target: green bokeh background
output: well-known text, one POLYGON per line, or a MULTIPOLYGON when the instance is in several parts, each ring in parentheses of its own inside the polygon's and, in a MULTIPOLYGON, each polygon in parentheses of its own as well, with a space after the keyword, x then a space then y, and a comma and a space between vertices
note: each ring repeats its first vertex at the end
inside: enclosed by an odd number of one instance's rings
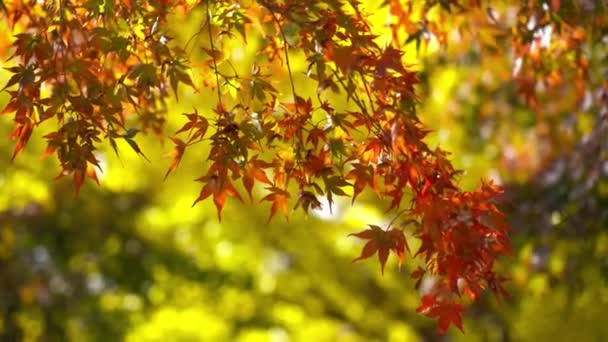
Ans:
MULTIPOLYGON (((465 336, 452 328, 444 338, 437 335, 435 322, 415 313, 420 297, 408 275, 420 262, 409 257, 400 271, 392 258, 383 276, 375 259, 352 264, 363 243, 347 234, 364 229, 366 224, 386 224, 391 218, 383 214, 388 205, 366 192, 356 204, 340 199, 331 215, 326 209, 307 217, 295 210, 287 221, 279 216, 268 225, 269 203, 242 204, 229 199, 219 223, 211 200, 190 208, 201 187, 193 180, 205 172, 206 145, 189 148, 179 168, 163 181, 169 163, 170 141, 138 134, 137 140, 150 162, 136 155, 127 144, 120 145, 120 158, 107 146, 98 154, 104 170, 98 186, 88 180, 77 198, 70 178, 53 179, 60 171, 54 158, 40 159, 45 146, 42 136, 55 123, 48 121, 36 131, 26 149, 11 163, 14 142, 0 138, 0 340, 38 341, 396 341, 608 341, 608 288, 605 275, 608 253, 607 215, 590 218, 595 228, 590 235, 567 237, 551 231, 541 234, 529 227, 538 222, 514 209, 508 212, 514 224, 514 254, 498 266, 511 280, 507 286, 513 297, 500 303, 490 295, 468 309, 464 320, 465 336)), ((499 86, 500 79, 478 86, 484 72, 497 72, 487 66, 495 62, 508 71, 512 66, 505 55, 480 64, 449 63, 451 56, 460 54, 459 47, 442 52, 432 44, 419 52, 409 44, 405 59, 422 72, 420 117, 433 131, 428 141, 452 152, 454 165, 466 171, 460 180, 464 189, 474 189, 482 178, 499 179, 522 200, 535 201, 534 175, 526 168, 508 168, 500 161, 506 148, 525 151, 530 141, 525 137, 535 122, 534 113, 517 102, 506 102, 510 115, 492 117, 493 134, 485 135, 480 110, 497 101, 490 88, 499 86)), ((216 101, 208 89, 197 93, 181 88, 179 104, 171 99, 165 132, 167 137, 184 123, 181 113, 196 109, 208 114, 216 101)), ((241 41, 225 43, 236 69, 246 75, 255 56, 256 46, 252 38, 245 47, 241 41)), ((295 52, 291 58, 299 93, 314 93, 315 82, 305 79, 306 62, 295 52)), ((186 20, 179 18, 179 31, 174 31, 177 41, 185 41, 196 31, 203 15, 196 13, 186 20)), ((385 23, 386 9, 375 11, 371 21, 385 42, 391 38, 385 23)), ((603 178, 592 192, 599 202, 598 214, 607 210, 608 184, 603 178)), ((555 230, 572 203, 547 213, 555 230)), ((285 97, 290 96, 287 77, 280 75, 272 81, 285 97)), ((8 137, 12 126, 9 116, 0 117, 0 136, 8 137)), ((589 131, 594 124, 585 123, 590 113, 580 113, 581 131, 589 131)), ((606 47, 597 47, 598 61, 605 59, 606 47)), ((584 180, 563 185, 568 193, 584 180)), ((191 70, 196 83, 202 81, 199 70, 191 70)), ((8 72, 1 70, 0 84, 6 83, 8 72)), ((7 103, 7 94, 1 93, 0 108, 7 103)), ((226 96, 243 96, 225 87, 226 96)), ((411 249, 416 250, 416 240, 409 239, 411 249)), ((514 208, 506 199, 505 209, 514 208)), ((264 189, 255 188, 258 198, 264 189)))

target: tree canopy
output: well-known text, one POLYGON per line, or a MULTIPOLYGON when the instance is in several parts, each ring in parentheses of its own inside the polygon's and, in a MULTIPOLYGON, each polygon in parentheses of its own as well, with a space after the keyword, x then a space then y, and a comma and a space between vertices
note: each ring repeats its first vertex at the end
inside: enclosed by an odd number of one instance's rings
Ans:
MULTIPOLYGON (((155 187, 165 187, 185 167, 197 182, 177 186, 199 188, 182 210, 212 201, 219 222, 225 222, 224 210, 237 202, 260 203, 268 208, 267 221, 277 225, 275 216, 294 217, 296 209, 306 216, 326 209, 331 215, 343 196, 351 202, 374 201, 384 212, 379 223, 361 218, 359 228, 351 230, 349 240, 362 239, 360 255, 350 255, 353 262, 377 255, 382 275, 391 254, 407 271, 421 298, 416 311, 437 320, 437 330, 442 336, 452 324, 463 331, 463 308, 485 298, 486 289, 500 298, 508 296, 503 284, 508 278, 497 270, 502 256, 511 255, 511 230, 505 211, 518 231, 539 237, 532 253, 539 268, 546 268, 550 240, 564 236, 586 237, 599 235, 605 225, 606 132, 608 97, 605 80, 607 5, 588 1, 546 1, 507 3, 481 3, 477 1, 386 1, 380 3, 339 0, 325 1, 60 1, 45 2, 3 1, 0 5, 7 34, 0 35, 0 48, 7 52, 4 115, 12 118, 13 160, 17 162, 34 136, 43 141, 43 164, 57 169, 57 178, 70 177, 77 196, 88 178, 96 183, 107 176, 109 150, 120 164, 130 149, 151 167, 159 161, 147 148, 149 135, 171 146, 165 171, 156 175, 155 187), (467 177, 477 166, 464 162, 456 167, 448 152, 466 149, 488 156, 501 170, 475 174, 492 180, 467 177), (453 138, 446 122, 455 122, 464 128, 453 138), (548 228, 529 228, 540 215, 548 228), (458 88, 454 98, 446 102, 448 87, 458 88), (500 183, 508 182, 506 197, 500 183), (562 225, 557 235, 549 229, 562 225)), ((227 283, 245 281, 206 271, 184 258, 170 262, 194 278, 227 283)), ((165 262, 177 257, 151 244, 138 245, 136 253, 165 262)), ((262 238, 299 245, 287 223, 281 230, 262 238)), ((115 239, 128 242, 134 232, 118 228, 115 239)), ((560 251, 565 255, 597 254, 597 245, 576 252, 560 251)), ((134 194, 126 206, 133 210, 147 200, 134 194)), ((27 219, 6 213, 13 220, 45 220, 36 210, 27 219)), ((144 269, 140 280, 158 276, 153 269, 144 269)), ((125 172, 136 179, 144 166, 125 172)), ((555 266, 557 275, 576 266, 555 266)), ((106 266, 110 275, 124 266, 106 266)), ((127 288, 141 285, 127 280, 127 288)))

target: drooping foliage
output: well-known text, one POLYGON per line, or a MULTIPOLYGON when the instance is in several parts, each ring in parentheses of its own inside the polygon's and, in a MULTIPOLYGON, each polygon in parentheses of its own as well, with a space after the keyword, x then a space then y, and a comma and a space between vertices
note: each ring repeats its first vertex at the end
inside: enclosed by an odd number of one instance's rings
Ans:
POLYGON ((122 140, 137 153, 146 158, 137 141, 139 132, 165 136, 163 127, 168 111, 166 99, 177 95, 181 84, 196 92, 209 87, 215 91, 214 110, 206 113, 196 109, 184 114, 184 125, 169 137, 174 146, 167 176, 176 169, 192 144, 209 144, 206 167, 200 172, 201 191, 194 203, 212 198, 219 218, 229 196, 242 202, 244 197, 270 203, 269 222, 279 212, 287 217, 292 207, 308 211, 320 208, 322 196, 331 210, 336 196, 350 196, 353 202, 366 189, 387 200, 387 210, 393 217, 385 227, 374 226, 353 235, 367 241, 357 261, 378 254, 382 272, 391 251, 402 261, 409 247, 406 236, 418 239, 421 245, 414 253, 423 263, 411 276, 419 285, 424 276, 435 279, 434 287, 424 294, 418 311, 438 320, 441 334, 453 323, 461 330, 462 294, 474 301, 488 288, 498 296, 506 294, 501 284, 505 279, 494 271, 497 258, 510 252, 509 228, 495 203, 502 190, 491 182, 483 182, 477 191, 461 191, 456 180, 460 172, 453 167, 445 150, 429 146, 424 140, 428 133, 417 114, 419 73, 404 61, 404 45, 433 41, 449 46, 450 37, 443 27, 460 27, 461 38, 481 41, 480 49, 491 55, 501 55, 497 41, 511 39, 516 67, 508 73, 527 105, 538 110, 539 97, 575 86, 574 98, 561 97, 561 101, 583 101, 589 60, 581 48, 589 22, 561 19, 573 9, 556 1, 522 4, 514 20, 502 22, 497 9, 471 1, 388 1, 393 39, 389 44, 381 41, 368 19, 369 13, 356 1, 179 1, 59 1, 43 2, 3 2, 3 16, 16 35, 10 42, 11 77, 5 87, 11 98, 3 113, 13 118, 14 159, 42 124, 54 127, 45 137, 48 146, 44 156, 56 156, 61 164, 60 176, 72 176, 78 193, 87 176, 95 181, 101 168, 96 152, 106 143, 118 154, 117 141, 122 140), (168 22, 172 16, 201 16, 200 29, 185 42, 176 39, 168 22), (256 46, 256 59, 245 74, 236 70, 231 59, 230 47, 236 43, 256 46), (306 63, 305 78, 315 84, 314 91, 303 90, 293 69, 294 62, 306 63), (279 81, 288 84, 289 93, 281 94, 275 86, 279 81), (201 72, 202 82, 194 82, 190 71, 201 72), (202 51, 202 59, 192 58, 194 49, 202 51), (539 96, 538 83, 549 91, 539 96))

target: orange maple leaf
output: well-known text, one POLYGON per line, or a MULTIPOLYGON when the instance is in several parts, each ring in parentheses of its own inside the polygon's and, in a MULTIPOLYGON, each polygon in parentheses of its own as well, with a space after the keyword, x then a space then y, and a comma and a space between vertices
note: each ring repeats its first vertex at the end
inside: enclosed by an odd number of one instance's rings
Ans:
POLYGON ((369 225, 369 229, 356 233, 348 234, 363 239, 369 240, 364 246, 360 256, 354 259, 353 262, 369 258, 377 252, 381 266, 382 273, 384 273, 385 265, 391 250, 396 254, 399 260, 399 266, 401 266, 405 252, 405 250, 409 250, 404 233, 399 229, 395 229, 385 230, 375 225, 369 225))

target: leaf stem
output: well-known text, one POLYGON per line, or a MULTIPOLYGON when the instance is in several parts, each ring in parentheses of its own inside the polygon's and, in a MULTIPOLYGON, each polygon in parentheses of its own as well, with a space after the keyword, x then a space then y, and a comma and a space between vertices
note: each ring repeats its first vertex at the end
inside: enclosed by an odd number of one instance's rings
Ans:
POLYGON ((388 230, 394 223, 397 219, 401 217, 405 212, 409 210, 410 209, 403 209, 396 213, 396 214, 394 218, 390 221, 385 230, 388 230))
POLYGON ((368 99, 369 100, 372 112, 374 115, 376 112, 373 102, 371 94, 369 90, 368 84, 366 78, 365 80, 365 76, 361 71, 360 74, 368 99))

